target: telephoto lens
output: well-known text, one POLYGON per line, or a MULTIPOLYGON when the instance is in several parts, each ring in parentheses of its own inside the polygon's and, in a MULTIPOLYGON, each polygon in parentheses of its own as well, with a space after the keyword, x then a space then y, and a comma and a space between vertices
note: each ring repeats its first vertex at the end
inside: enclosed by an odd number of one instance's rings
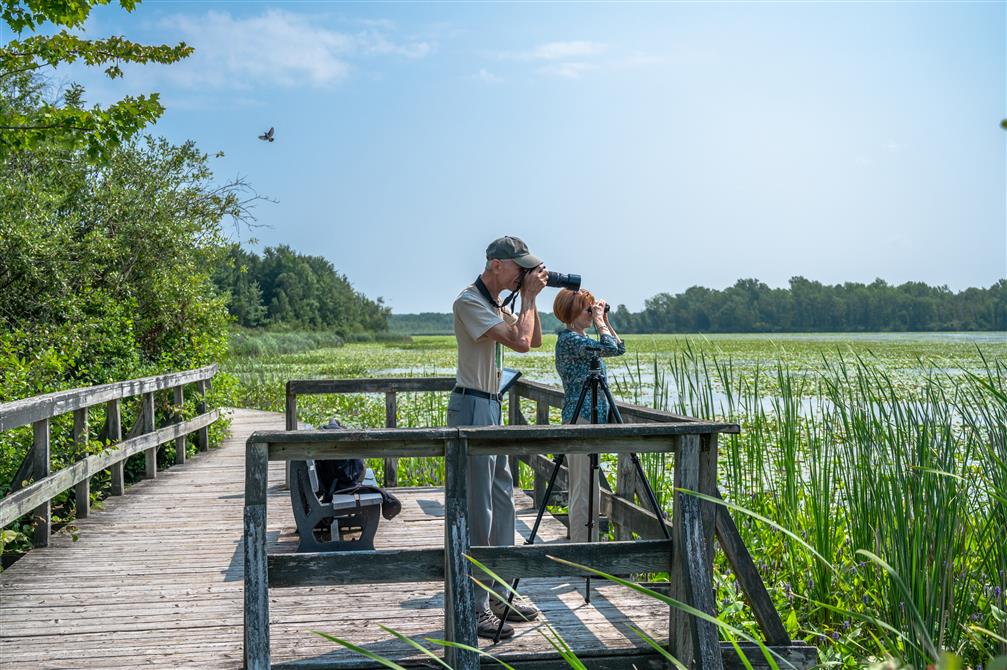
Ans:
POLYGON ((555 288, 565 288, 574 291, 580 290, 581 282, 581 276, 576 274, 564 274, 552 271, 548 272, 547 286, 555 288))

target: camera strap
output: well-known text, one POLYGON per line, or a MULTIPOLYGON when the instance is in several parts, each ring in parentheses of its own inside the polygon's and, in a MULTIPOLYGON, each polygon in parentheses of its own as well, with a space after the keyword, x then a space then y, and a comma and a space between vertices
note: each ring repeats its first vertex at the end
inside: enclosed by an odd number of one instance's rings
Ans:
POLYGON ((518 290, 513 291, 502 303, 498 303, 492 296, 479 275, 478 275, 474 283, 480 293, 494 308, 499 309, 505 308, 512 303, 517 295, 518 290))

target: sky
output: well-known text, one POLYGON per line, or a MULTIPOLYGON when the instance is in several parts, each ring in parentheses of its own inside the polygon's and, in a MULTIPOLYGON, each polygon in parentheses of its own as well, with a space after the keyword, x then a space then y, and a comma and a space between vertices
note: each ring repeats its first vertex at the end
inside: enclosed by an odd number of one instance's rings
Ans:
MULTIPOLYGON (((265 197, 254 209, 258 227, 234 233, 253 250, 280 244, 327 259, 368 297, 382 296, 395 313, 447 312, 457 293, 483 269, 485 245, 501 235, 519 235, 551 270, 581 274, 594 295, 637 311, 653 295, 700 285, 720 289, 751 276, 777 287, 798 275, 825 283, 922 281, 956 290, 992 284, 1007 275, 1007 134, 998 124, 1007 114, 1007 4, 1000 2, 409 3, 259 2, 190 2, 146 0, 131 14, 116 6, 96 9, 84 31, 93 38, 115 34, 146 43, 187 42, 196 55, 171 66, 131 66, 115 83, 78 67, 59 74, 85 84, 87 101, 107 104, 125 95, 158 91, 168 111, 151 131, 178 143, 192 138, 207 153, 220 183, 240 176, 265 197), (275 126, 274 143, 256 138, 275 126)), ((548 288, 539 305, 548 310, 553 296, 548 288)))

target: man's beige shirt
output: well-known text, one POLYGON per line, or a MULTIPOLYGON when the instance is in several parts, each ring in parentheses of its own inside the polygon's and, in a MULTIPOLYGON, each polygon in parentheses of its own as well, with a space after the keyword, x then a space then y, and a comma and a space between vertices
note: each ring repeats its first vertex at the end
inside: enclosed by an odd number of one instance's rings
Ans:
POLYGON ((498 323, 516 324, 518 318, 509 311, 498 309, 489 304, 473 283, 465 288, 459 295, 453 304, 454 330, 457 342, 458 358, 456 385, 495 394, 499 391, 500 373, 496 358, 496 349, 497 343, 485 334, 498 323))

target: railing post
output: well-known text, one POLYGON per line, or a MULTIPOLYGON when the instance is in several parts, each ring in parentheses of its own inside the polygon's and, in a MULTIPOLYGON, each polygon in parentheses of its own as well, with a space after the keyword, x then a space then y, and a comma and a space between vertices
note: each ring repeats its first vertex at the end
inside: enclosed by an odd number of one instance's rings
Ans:
MULTIPOLYGON (((629 454, 621 453, 617 457, 617 464, 616 495, 630 502, 635 504, 635 494, 638 489, 638 476, 629 454)), ((615 524, 616 540, 625 541, 632 539, 632 530, 620 524, 615 524)))
MULTIPOLYGON (((289 380, 286 385, 285 394, 285 431, 294 431, 298 429, 297 410, 297 398, 291 387, 289 380)), ((284 466, 284 487, 289 489, 290 485, 290 461, 285 461, 284 466)))
MULTIPOLYGON (((199 380, 196 384, 198 396, 197 405, 197 414, 201 415, 207 412, 206 394, 208 389, 209 380, 199 380)), ((196 433, 196 442, 198 450, 202 452, 207 451, 209 447, 208 426, 199 429, 196 433)))
POLYGON ((266 551, 266 526, 268 471, 268 445, 249 442, 246 446, 246 465, 244 521, 244 664, 245 670, 268 670, 270 666, 270 645, 267 560, 266 551))
MULTIPOLYGON (((86 407, 73 411, 74 420, 73 437, 77 453, 76 458, 79 460, 88 457, 86 452, 88 441, 88 410, 86 407)), ((76 518, 80 519, 88 517, 90 501, 90 479, 86 478, 76 484, 74 493, 76 518)))
MULTIPOLYGON (((50 474, 50 429, 49 418, 33 422, 32 464, 32 472, 34 481, 39 481, 50 474)), ((51 504, 49 500, 35 509, 32 514, 34 523, 33 546, 38 547, 48 546, 51 529, 51 504)))
MULTIPOLYGON (((468 448, 466 440, 459 438, 445 441, 445 631, 447 640, 476 647, 478 643, 476 632, 475 605, 470 563, 465 557, 469 550, 469 529, 467 517, 467 472, 468 448)), ((446 664, 455 670, 477 670, 480 664, 477 653, 448 646, 445 651, 446 664)))
MULTIPOLYGON (((386 391, 385 396, 386 420, 385 424, 387 428, 397 428, 397 400, 395 391, 386 391)), ((393 457, 386 457, 384 460, 384 474, 383 481, 385 487, 393 487, 397 486, 397 465, 398 459, 393 457)))
MULTIPOLYGON (((142 429, 141 434, 145 434, 153 432, 155 428, 155 416, 154 393, 151 392, 142 394, 141 414, 142 420, 142 429)), ((156 478, 157 474, 157 465, 156 461, 158 445, 157 445, 144 451, 145 459, 145 478, 150 479, 156 478)))
MULTIPOLYGON (((548 482, 546 476, 535 469, 534 472, 534 490, 533 495, 535 507, 540 510, 548 502, 544 499, 548 482)), ((539 398, 536 403, 536 425, 549 425, 549 413, 550 407, 548 401, 539 398)))
MULTIPOLYGON (((520 396, 517 385, 512 385, 508 392, 508 424, 515 427, 521 423, 520 396)), ((512 477, 512 485, 515 490, 520 489, 520 459, 516 456, 508 456, 512 477)))
MULTIPOLYGON (((183 422, 184 390, 182 384, 173 388, 173 401, 175 417, 176 422, 183 422)), ((176 451, 175 463, 179 465, 185 464, 187 455, 186 448, 187 436, 183 435, 175 438, 175 453, 176 451)))
MULTIPOLYGON (((108 442, 113 445, 121 441, 122 437, 120 403, 119 398, 106 402, 106 430, 108 442)), ((117 496, 123 495, 124 489, 124 462, 120 460, 110 466, 110 495, 117 496)))
MULTIPOLYGON (((710 615, 715 616, 712 585, 712 572, 707 562, 706 533, 703 526, 703 517, 698 498, 692 495, 676 492, 674 497, 673 518, 673 533, 674 547, 670 576, 672 597, 710 615)), ((669 625, 669 652, 687 667, 699 670, 722 670, 723 664, 716 625, 672 607, 669 625)), ((676 439, 674 484, 676 489, 701 491, 701 458, 700 437, 696 435, 685 435, 676 439)))

